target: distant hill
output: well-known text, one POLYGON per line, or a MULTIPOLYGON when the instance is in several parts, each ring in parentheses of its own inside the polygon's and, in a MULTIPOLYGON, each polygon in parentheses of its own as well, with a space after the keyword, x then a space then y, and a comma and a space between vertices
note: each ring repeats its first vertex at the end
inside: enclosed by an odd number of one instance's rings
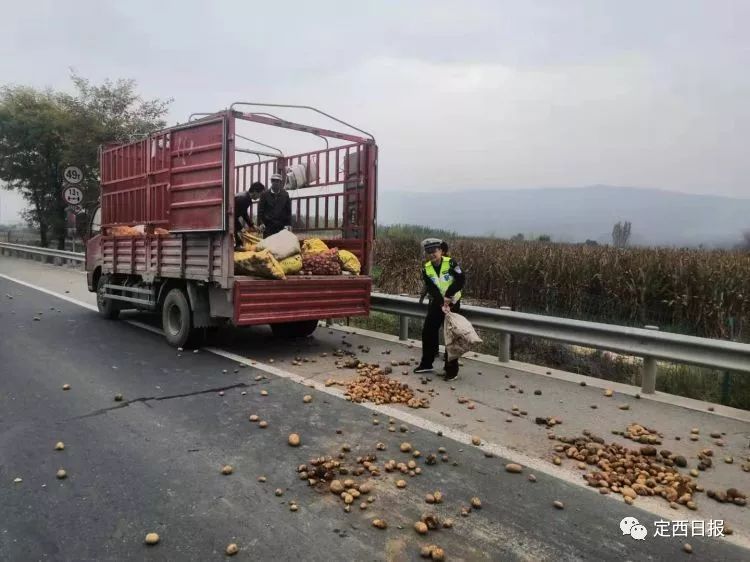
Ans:
POLYGON ((527 237, 548 234, 556 241, 580 242, 590 239, 603 243, 610 243, 613 223, 626 220, 632 223, 631 243, 640 245, 717 246, 731 247, 742 241, 742 232, 750 228, 750 200, 715 196, 696 195, 650 189, 603 186, 578 188, 554 188, 499 190, 484 190, 468 189, 454 192, 428 193, 380 190, 378 206, 378 224, 414 224, 427 225, 468 235, 493 235, 506 238, 521 232, 527 237))

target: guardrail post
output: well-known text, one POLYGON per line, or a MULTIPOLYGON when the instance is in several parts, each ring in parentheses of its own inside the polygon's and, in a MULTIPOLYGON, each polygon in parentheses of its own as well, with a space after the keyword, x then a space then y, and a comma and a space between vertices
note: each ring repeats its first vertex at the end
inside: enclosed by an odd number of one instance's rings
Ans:
POLYGON ((403 341, 408 340, 409 326, 409 317, 404 315, 399 315, 399 340, 403 341))
MULTIPOLYGON (((511 334, 506 332, 498 332, 498 360, 501 362, 509 362, 511 357, 511 334)), ((505 306, 499 308, 502 310, 511 310, 511 307, 505 306)))
MULTIPOLYGON (((655 358, 651 357, 643 357, 642 384, 642 393, 647 394, 654 394, 655 392, 657 369, 657 363, 655 358)), ((648 325, 644 327, 646 329, 658 331, 660 327, 652 325, 648 325)))

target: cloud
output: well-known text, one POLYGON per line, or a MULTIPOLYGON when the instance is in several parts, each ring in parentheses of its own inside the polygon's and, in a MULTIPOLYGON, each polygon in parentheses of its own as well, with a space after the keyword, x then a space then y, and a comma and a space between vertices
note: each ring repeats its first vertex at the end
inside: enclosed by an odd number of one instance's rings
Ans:
MULTIPOLYGON (((56 3, 49 0, 33 6, 8 6, 4 13, 4 35, 0 34, 0 75, 10 82, 68 87, 68 66, 93 79, 135 77, 145 97, 175 97, 170 120, 184 122, 191 112, 217 110, 236 100, 274 101, 315 105, 375 133, 381 147, 381 188, 440 190, 465 186, 494 187, 570 186, 605 183, 746 196, 750 164, 744 153, 750 125, 750 74, 750 37, 745 30, 750 4, 741 1, 699 2, 633 0, 627 3, 591 0, 507 2, 486 0, 460 4, 440 0, 400 2, 392 0, 369 4, 324 0, 315 3, 249 4, 187 0, 158 3, 98 4, 84 0, 56 3)), ((250 128, 272 142, 286 137, 250 128)))

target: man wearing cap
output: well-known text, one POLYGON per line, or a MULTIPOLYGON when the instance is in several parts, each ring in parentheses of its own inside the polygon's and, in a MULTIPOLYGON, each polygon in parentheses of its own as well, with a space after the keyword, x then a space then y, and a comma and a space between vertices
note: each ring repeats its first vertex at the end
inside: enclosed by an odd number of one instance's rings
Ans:
POLYGON ((260 182, 254 182, 250 187, 250 189, 235 196, 234 208, 235 224, 234 232, 235 238, 235 251, 240 250, 243 248, 241 233, 243 227, 242 220, 247 228, 252 227, 253 223, 249 210, 253 201, 257 201, 265 190, 264 184, 260 182))
MULTIPOLYGON (((428 260, 423 264, 422 275, 425 286, 420 304, 426 294, 430 296, 427 313, 422 330, 422 358, 414 373, 427 373, 433 371, 433 362, 439 351, 439 332, 447 312, 458 312, 460 308, 461 291, 465 284, 465 274, 454 259, 446 255, 448 251, 448 244, 438 238, 428 238, 423 241, 422 245, 428 260)), ((458 375, 458 359, 449 362, 445 353, 445 380, 454 380, 458 375)))
POLYGON ((271 189, 263 192, 260 198, 258 210, 258 222, 263 227, 265 237, 275 234, 284 229, 291 230, 291 200, 287 191, 283 188, 282 181, 282 176, 278 173, 274 173, 271 177, 271 189))

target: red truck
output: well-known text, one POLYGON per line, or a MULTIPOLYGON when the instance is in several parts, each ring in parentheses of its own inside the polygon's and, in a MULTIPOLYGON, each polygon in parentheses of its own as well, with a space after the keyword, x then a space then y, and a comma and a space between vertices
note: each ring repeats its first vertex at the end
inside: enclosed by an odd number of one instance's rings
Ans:
POLYGON ((85 245, 88 290, 96 292, 99 312, 108 319, 116 319, 122 309, 134 309, 159 313, 167 341, 176 347, 196 345, 207 328, 228 324, 239 326, 270 324, 274 334, 284 337, 310 336, 321 319, 369 315, 370 305, 372 254, 375 231, 378 148, 372 135, 311 107, 237 102, 227 110, 209 114, 194 114, 187 123, 156 132, 141 140, 125 144, 104 146, 100 150, 100 224, 85 245), (234 195, 248 189, 255 180, 269 186, 272 173, 284 174, 301 164, 308 175, 304 186, 291 192, 294 233, 300 238, 318 237, 332 247, 352 251, 363 266, 360 275, 320 276, 294 275, 278 281, 234 274, 234 195), (277 108, 305 110, 317 118, 328 118, 356 133, 335 131, 285 120, 269 112, 277 108), (259 130, 294 139, 287 142, 298 147, 304 139, 316 143, 317 149, 292 155, 255 139, 259 130), (137 234, 117 235, 125 227, 143 225, 137 234), (237 133, 238 125, 252 129, 253 138, 237 133), (239 111, 240 106, 257 108, 253 112, 239 111))

